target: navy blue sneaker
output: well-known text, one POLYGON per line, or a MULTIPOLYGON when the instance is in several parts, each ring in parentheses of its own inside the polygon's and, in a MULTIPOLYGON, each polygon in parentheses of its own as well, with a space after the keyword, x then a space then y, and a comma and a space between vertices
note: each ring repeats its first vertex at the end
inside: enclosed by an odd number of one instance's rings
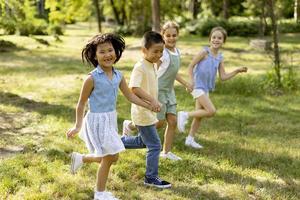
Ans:
POLYGON ((171 187, 171 183, 168 182, 160 179, 159 177, 149 177, 145 176, 144 183, 144 185, 153 186, 159 188, 169 188, 171 187))

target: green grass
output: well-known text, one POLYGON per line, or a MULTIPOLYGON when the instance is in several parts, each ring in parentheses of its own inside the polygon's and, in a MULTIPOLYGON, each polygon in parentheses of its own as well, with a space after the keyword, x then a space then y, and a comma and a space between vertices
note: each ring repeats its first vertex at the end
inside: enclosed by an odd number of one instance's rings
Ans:
MULTIPOLYGON (((199 151, 184 147, 185 134, 177 134, 172 151, 182 157, 183 161, 175 162, 161 160, 159 170, 160 176, 170 181, 173 185, 172 189, 162 190, 144 187, 142 181, 145 169, 145 150, 128 150, 120 154, 120 160, 112 168, 107 186, 118 198, 125 200, 147 200, 160 199, 165 200, 232 199, 300 199, 300 104, 299 91, 287 92, 279 96, 271 96, 262 86, 264 75, 271 67, 271 60, 267 54, 252 49, 248 46, 250 38, 230 37, 223 50, 226 60, 226 69, 230 70, 237 66, 249 66, 249 73, 223 83, 217 81, 217 90, 210 95, 218 111, 214 118, 203 120, 202 126, 196 139, 206 148, 199 151)), ((87 40, 95 33, 96 29, 89 29, 89 24, 81 23, 67 27, 66 35, 59 38, 63 41, 58 43, 51 35, 37 37, 49 42, 50 46, 43 45, 33 38, 16 36, 0 36, 0 39, 12 41, 19 47, 16 51, 0 53, 0 199, 92 199, 97 164, 85 165, 75 177, 69 173, 70 160, 68 155, 73 151, 87 152, 84 143, 78 139, 70 141, 65 138, 65 131, 72 126, 75 120, 75 107, 83 79, 91 69, 81 64, 80 51, 87 40)), ((187 66, 193 55, 206 43, 207 39, 196 36, 183 36, 177 44, 182 52, 182 67, 180 72, 187 78, 187 66)), ((133 66, 141 52, 136 48, 141 38, 127 37, 128 48, 117 65, 128 80, 133 66)), ((298 33, 281 36, 281 49, 285 52, 293 51, 293 65, 299 73, 300 38, 298 33)), ((190 110, 194 108, 192 97, 176 83, 178 110, 190 110)), ((120 94, 118 100, 118 114, 119 130, 124 119, 130 118, 130 103, 120 94)), ((287 53, 283 57, 288 64, 290 59, 287 53)), ((162 140, 163 135, 161 130, 160 135, 162 140)))

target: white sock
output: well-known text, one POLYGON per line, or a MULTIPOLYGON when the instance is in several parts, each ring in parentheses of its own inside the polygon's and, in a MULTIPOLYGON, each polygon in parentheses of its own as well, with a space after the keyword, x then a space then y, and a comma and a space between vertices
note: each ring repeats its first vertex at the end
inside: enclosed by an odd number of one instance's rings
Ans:
POLYGON ((189 135, 187 136, 187 140, 194 140, 194 137, 193 137, 189 135))

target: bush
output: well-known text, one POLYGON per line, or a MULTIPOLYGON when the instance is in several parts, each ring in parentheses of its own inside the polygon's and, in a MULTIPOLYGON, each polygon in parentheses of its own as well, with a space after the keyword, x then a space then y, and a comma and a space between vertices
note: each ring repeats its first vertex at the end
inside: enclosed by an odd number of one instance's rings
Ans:
POLYGON ((10 35, 15 34, 16 30, 16 22, 14 20, 8 19, 2 19, 0 22, 0 27, 4 29, 5 34, 6 34, 10 35))
POLYGON ((117 26, 115 30, 115 33, 119 34, 123 36, 128 36, 133 34, 134 33, 134 29, 132 27, 124 25, 125 26, 117 26))
POLYGON ((62 25, 54 24, 52 24, 48 26, 47 30, 48 34, 57 35, 62 35, 64 34, 62 25))
POLYGON ((18 24, 18 28, 20 35, 28 36, 31 35, 46 35, 48 34, 46 30, 47 30, 47 25, 46 21, 45 21, 41 19, 35 19, 33 20, 26 20, 18 24))
POLYGON ((278 26, 280 34, 281 33, 300 33, 300 23, 295 23, 295 21, 293 20, 283 20, 279 22, 279 26, 278 26))

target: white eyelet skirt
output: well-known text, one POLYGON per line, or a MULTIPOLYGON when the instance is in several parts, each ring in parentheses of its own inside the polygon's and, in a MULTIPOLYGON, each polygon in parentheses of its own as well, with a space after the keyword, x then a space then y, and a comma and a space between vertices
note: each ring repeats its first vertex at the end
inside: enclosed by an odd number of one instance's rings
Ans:
POLYGON ((113 155, 125 150, 125 148, 118 134, 117 119, 117 114, 115 110, 110 112, 102 113, 94 113, 88 112, 84 118, 83 125, 79 136, 85 143, 89 151, 89 156, 98 157, 103 157, 109 155, 113 155))

